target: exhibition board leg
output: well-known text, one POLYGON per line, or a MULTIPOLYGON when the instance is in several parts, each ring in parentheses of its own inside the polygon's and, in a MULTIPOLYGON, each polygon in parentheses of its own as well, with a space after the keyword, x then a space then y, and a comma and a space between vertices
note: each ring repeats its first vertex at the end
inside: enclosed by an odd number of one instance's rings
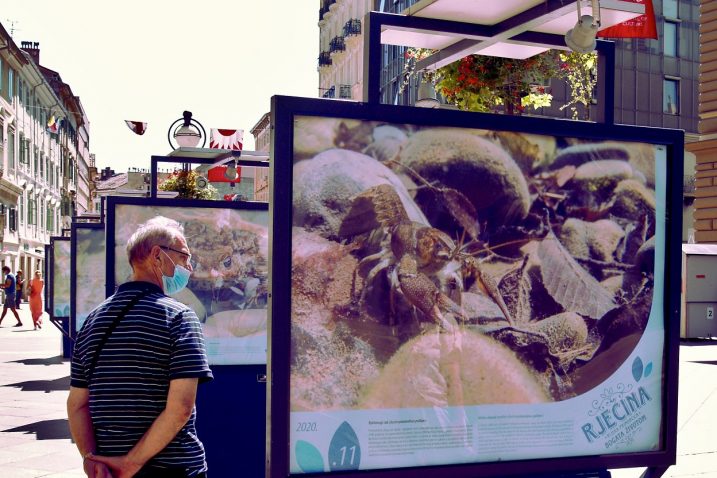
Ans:
POLYGON ((197 409, 197 433, 205 447, 210 476, 220 477, 265 478, 266 418, 266 365, 211 366, 214 377, 213 381, 199 386, 196 405, 197 409))
POLYGON ((50 316, 50 321, 62 334, 62 350, 63 358, 71 358, 74 342, 69 332, 69 317, 54 317, 50 316))

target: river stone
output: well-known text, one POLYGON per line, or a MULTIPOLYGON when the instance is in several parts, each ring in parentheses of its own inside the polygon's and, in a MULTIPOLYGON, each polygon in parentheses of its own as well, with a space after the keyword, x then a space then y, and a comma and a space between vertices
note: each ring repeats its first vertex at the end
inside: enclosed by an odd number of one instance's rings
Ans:
POLYGON ((380 373, 379 377, 367 388, 359 402, 360 409, 418 408, 493 404, 534 403, 548 402, 550 399, 536 377, 535 371, 526 365, 507 347, 493 339, 471 330, 460 329, 453 333, 439 333, 437 329, 418 336, 405 343, 393 356, 380 373))
POLYGON ((605 189, 611 189, 619 182, 624 179, 628 179, 633 176, 633 172, 632 168, 627 162, 618 160, 596 160, 580 165, 576 170, 573 180, 580 184, 582 188, 586 188, 590 191, 601 191, 605 189))
POLYGON ((591 258, 609 263, 615 259, 615 251, 625 234, 622 228, 613 221, 605 219, 594 222, 588 222, 573 218, 568 218, 563 224, 560 236, 561 242, 573 256, 581 258, 591 258))
POLYGON ((559 151, 554 160, 550 165, 550 169, 555 170, 569 165, 577 167, 588 162, 602 160, 617 160, 628 161, 630 157, 628 150, 622 145, 614 143, 584 143, 570 146, 559 151))
POLYGON ((645 186, 637 180, 628 179, 620 182, 614 190, 615 201, 610 212, 616 216, 633 220, 639 219, 646 216, 652 219, 654 216, 656 205, 656 199, 653 191, 645 186))
POLYGON ((628 153, 629 157, 628 161, 638 177, 644 177, 646 184, 650 187, 655 187, 655 166, 656 148, 654 145, 642 143, 628 143, 606 142, 602 144, 624 148, 628 153))
POLYGON ((374 141, 377 142, 389 138, 403 142, 407 141, 407 136, 404 131, 395 126, 389 125, 381 125, 374 128, 372 135, 374 141))
POLYGON ((426 218, 411 199, 408 192, 397 175, 374 159, 363 154, 347 150, 332 149, 319 154, 310 160, 301 161, 294 164, 294 197, 293 202, 294 210, 293 219, 294 225, 316 232, 326 238, 333 238, 337 237, 341 222, 350 208, 351 202, 356 195, 374 186, 385 184, 392 185, 398 194, 409 217, 413 221, 428 225, 426 218))
POLYGON ((324 151, 335 147, 335 142, 342 120, 334 118, 308 117, 299 117, 295 122, 294 141, 293 149, 295 160, 310 158, 324 151))
MULTIPOLYGON (((450 187, 462 192, 474 205, 481 220, 487 220, 490 228, 526 218, 530 205, 530 199, 526 180, 518 165, 501 147, 486 139, 466 131, 445 129, 419 131, 410 138, 400 155, 402 164, 411 168, 427 181, 438 187, 450 187)), ((434 226, 442 221, 431 214, 437 209, 435 195, 426 189, 421 189, 415 197, 426 213, 434 226)))
POLYGON ((555 354, 579 348, 586 343, 588 336, 588 330, 584 319, 578 314, 574 312, 564 312, 559 314, 548 317, 536 322, 532 322, 529 326, 530 330, 543 334, 548 340, 550 351, 555 354))

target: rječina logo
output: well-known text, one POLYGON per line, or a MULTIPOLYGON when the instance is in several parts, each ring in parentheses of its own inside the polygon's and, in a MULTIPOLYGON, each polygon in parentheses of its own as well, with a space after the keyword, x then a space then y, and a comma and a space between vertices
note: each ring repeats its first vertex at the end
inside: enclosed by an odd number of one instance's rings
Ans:
POLYGON ((605 449, 620 448, 630 445, 648 418, 643 408, 653 399, 644 386, 639 383, 642 379, 648 377, 652 372, 653 367, 651 362, 644 366, 640 357, 635 357, 632 366, 632 373, 635 383, 631 384, 619 383, 615 386, 606 388, 600 395, 600 400, 594 400, 592 404, 593 408, 587 413, 591 418, 580 427, 585 438, 589 443, 604 442, 605 449))

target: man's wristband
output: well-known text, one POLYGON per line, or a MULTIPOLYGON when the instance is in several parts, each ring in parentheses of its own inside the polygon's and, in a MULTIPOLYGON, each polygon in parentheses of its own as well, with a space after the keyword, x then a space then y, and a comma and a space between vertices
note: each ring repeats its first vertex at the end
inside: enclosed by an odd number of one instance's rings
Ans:
POLYGON ((94 452, 88 452, 83 455, 83 460, 90 459, 92 458, 92 455, 94 455, 94 452))

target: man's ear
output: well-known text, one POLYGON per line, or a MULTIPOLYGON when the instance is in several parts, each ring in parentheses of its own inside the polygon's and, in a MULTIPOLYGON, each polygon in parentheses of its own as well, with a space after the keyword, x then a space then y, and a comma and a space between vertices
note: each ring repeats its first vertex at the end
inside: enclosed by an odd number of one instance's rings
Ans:
POLYGON ((154 260, 158 262, 160 261, 161 252, 161 248, 159 246, 155 245, 156 246, 153 246, 150 252, 150 257, 154 260))

